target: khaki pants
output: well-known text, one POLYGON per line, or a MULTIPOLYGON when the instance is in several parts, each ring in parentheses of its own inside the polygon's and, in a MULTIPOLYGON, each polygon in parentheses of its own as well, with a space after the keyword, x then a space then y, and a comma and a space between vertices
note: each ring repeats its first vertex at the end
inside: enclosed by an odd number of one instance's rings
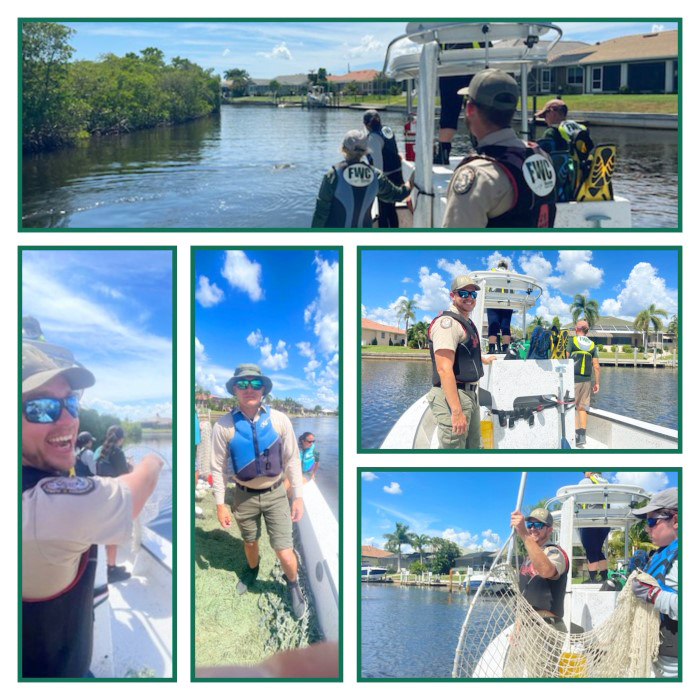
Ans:
POLYGON ((480 426, 480 413, 476 393, 470 391, 458 390, 460 402, 462 409, 467 421, 467 432, 462 435, 455 435, 452 430, 451 412, 443 391, 441 387, 433 387, 426 396, 432 412, 436 419, 440 449, 483 449, 480 426))

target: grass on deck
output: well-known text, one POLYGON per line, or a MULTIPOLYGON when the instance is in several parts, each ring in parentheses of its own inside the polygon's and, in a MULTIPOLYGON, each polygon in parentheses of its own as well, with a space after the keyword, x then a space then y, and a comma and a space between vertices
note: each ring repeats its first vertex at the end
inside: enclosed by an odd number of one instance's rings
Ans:
MULTIPOLYGON (((243 544, 235 519, 227 531, 218 524, 213 493, 208 493, 198 505, 204 510, 205 518, 196 520, 195 533, 195 658, 197 666, 244 665, 257 664, 279 649, 306 646, 318 636, 315 628, 312 603, 305 589, 305 596, 310 610, 302 621, 295 621, 289 608, 286 586, 281 579, 281 570, 270 544, 263 520, 260 548, 260 571, 255 585, 242 597, 236 593, 236 585, 246 566, 243 544)), ((304 590, 303 573, 300 566, 300 581, 304 590)), ((226 500, 230 504, 230 490, 226 500)))

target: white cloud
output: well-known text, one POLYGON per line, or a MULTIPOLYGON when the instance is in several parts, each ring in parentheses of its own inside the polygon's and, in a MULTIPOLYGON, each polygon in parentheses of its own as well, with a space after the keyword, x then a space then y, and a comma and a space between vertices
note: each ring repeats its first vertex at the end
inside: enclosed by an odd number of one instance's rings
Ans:
POLYGON ((375 473, 371 472, 361 472, 361 476, 362 480, 367 481, 373 481, 379 479, 379 478, 375 473))
POLYGON ((384 51, 384 44, 376 39, 373 35, 365 35, 360 40, 359 45, 348 48, 346 55, 351 58, 365 57, 369 55, 384 51))
POLYGON ((661 32, 665 30, 665 26, 662 24, 652 24, 651 31, 652 33, 661 32))
POLYGON ((501 545, 501 539, 499 534, 495 532, 490 529, 482 532, 481 535, 483 539, 480 546, 483 550, 488 551, 493 551, 499 549, 501 545))
POLYGON ((667 311, 671 315, 677 312, 678 304, 678 295, 677 290, 667 288, 664 279, 658 276, 658 270, 647 262, 641 262, 636 264, 625 281, 623 288, 615 299, 609 298, 604 300, 601 306, 601 313, 605 315, 635 317, 641 311, 646 309, 652 304, 667 311))
POLYGON ((482 262, 487 270, 490 270, 497 267, 498 263, 502 260, 504 260, 508 263, 508 267, 510 271, 515 271, 513 259, 511 257, 502 255, 498 250, 496 250, 486 258, 482 258, 482 262))
POLYGON ((407 300, 407 296, 401 295, 386 307, 377 307, 369 310, 363 306, 363 317, 389 326, 398 327, 399 322, 398 317, 398 309, 402 302, 407 300))
POLYGON ((234 289, 238 289, 248 294, 252 301, 258 301, 262 299, 264 294, 261 284, 262 267, 259 263, 249 260, 245 253, 239 250, 226 251, 226 258, 221 273, 227 280, 234 289))
POLYGON ((300 355, 310 358, 314 357, 314 352, 310 343, 306 341, 303 341, 296 344, 299 351, 300 355))
POLYGON ((256 329, 249 334, 246 338, 246 342, 252 347, 258 347, 262 343, 263 339, 263 335, 260 329, 256 329))
POLYGON ((383 542, 377 538, 371 536, 364 538, 362 544, 366 546, 378 547, 378 545, 383 542))
POLYGON ((223 58, 224 57, 229 55, 230 53, 230 49, 226 48, 222 53, 223 58))
POLYGON ((432 311, 436 312, 447 308, 450 302, 449 295, 449 291, 446 283, 440 274, 436 273, 431 273, 428 267, 422 266, 419 271, 419 285, 422 290, 422 294, 414 296, 417 308, 421 310, 432 311))
POLYGON ((409 277, 406 277, 402 279, 401 282, 406 284, 414 282, 413 281, 413 279, 409 277))
POLYGON ((562 324, 566 323, 571 319, 570 304, 564 301, 561 296, 551 296, 549 291, 545 289, 539 300, 539 304, 535 310, 535 315, 543 317, 546 321, 551 322, 555 316, 559 317, 562 324))
POLYGON ((449 273, 451 284, 451 280, 458 276, 465 275, 469 275, 470 271, 467 265, 463 263, 458 259, 450 261, 444 258, 440 258, 437 263, 437 267, 444 270, 449 273))
POLYGON ((198 361, 203 361, 208 359, 205 352, 204 346, 195 335, 195 359, 198 361))
POLYGON ((263 366, 273 370, 280 370, 285 368, 288 363, 288 352, 286 349, 286 341, 279 340, 274 352, 272 344, 267 337, 265 343, 260 346, 261 358, 261 363, 263 366))
POLYGON ((549 277, 547 281, 549 285, 568 295, 582 294, 586 296, 590 296, 590 290, 598 288, 603 283, 603 270, 594 266, 589 262, 593 256, 593 251, 577 250, 560 250, 556 268, 561 275, 549 277))
POLYGON ((478 535, 473 535, 467 531, 459 530, 452 528, 447 528, 442 532, 440 536, 445 539, 456 543, 460 548, 468 550, 471 549, 475 549, 478 541, 478 535))
POLYGON ((639 486, 652 493, 660 491, 668 487, 669 483, 667 475, 663 472, 618 472, 612 476, 612 482, 622 484, 639 486))
POLYGON ((196 300, 200 303, 200 305, 206 308, 212 307, 222 301, 224 297, 224 293, 215 283, 211 284, 206 276, 200 275, 198 282, 198 286, 195 295, 196 300))
POLYGON ((521 255, 519 259, 519 264, 525 274, 534 277, 540 285, 546 285, 546 282, 552 272, 552 264, 545 258, 541 252, 535 253, 529 253, 521 255))
POLYGON ((317 255, 314 260, 316 268, 316 278, 318 282, 318 295, 314 300, 305 310, 304 315, 305 323, 313 322, 314 332, 318 339, 318 351, 326 355, 338 351, 338 342, 339 324, 338 320, 339 292, 339 265, 337 261, 330 263, 317 255))
POLYGON ((402 493, 399 483, 395 482, 391 482, 390 486, 384 486, 383 489, 386 493, 393 495, 397 495, 402 493))
POLYGON ((282 42, 273 48, 271 52, 257 52, 256 55, 263 57, 267 59, 278 59, 292 61, 292 56, 285 42, 282 42))

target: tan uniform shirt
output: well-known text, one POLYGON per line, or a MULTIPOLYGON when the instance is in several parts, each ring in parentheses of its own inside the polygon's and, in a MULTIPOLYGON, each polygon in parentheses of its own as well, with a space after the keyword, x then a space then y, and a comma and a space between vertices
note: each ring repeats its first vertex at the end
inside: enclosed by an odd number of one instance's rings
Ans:
POLYGON ((119 479, 96 477, 85 478, 79 477, 58 476, 44 478, 35 486, 22 493, 22 599, 43 599, 59 593, 75 579, 82 554, 93 544, 120 544, 130 536, 132 524, 132 499, 130 489, 119 479))
MULTIPOLYGON (((295 498, 302 497, 302 479, 301 466, 298 445, 290 419, 284 414, 276 410, 265 407, 261 407, 254 421, 259 419, 260 410, 264 410, 269 412, 272 425, 282 442, 282 456, 286 478, 290 480, 295 498)), ((211 470, 214 493, 217 505, 224 504, 226 478, 225 475, 229 461, 229 442, 233 438, 235 431, 232 414, 228 413, 217 421, 212 430, 211 453, 211 470)), ((243 482, 237 480, 235 474, 232 474, 234 481, 250 488, 257 489, 265 489, 275 484, 280 477, 259 477, 243 482)))
MULTIPOLYGON (((502 215, 512 208, 514 194, 510 180, 503 170, 489 160, 478 158, 456 169, 449 184, 443 227, 450 228, 486 228, 489 219, 502 215)), ((479 142, 480 146, 494 145, 521 148, 526 147, 526 143, 517 137, 512 127, 490 133, 479 142)))
MULTIPOLYGON (((443 316, 433 323, 430 333, 430 338, 433 343, 433 350, 448 350, 456 352, 457 346, 462 342, 466 340, 466 332, 461 324, 449 316, 443 316)), ((460 311, 454 304, 450 304, 448 311, 459 315, 463 317, 460 311)))
POLYGON ((566 570, 566 560, 564 554, 556 547, 550 544, 546 544, 543 549, 548 558, 555 567, 558 574, 558 579, 566 570))

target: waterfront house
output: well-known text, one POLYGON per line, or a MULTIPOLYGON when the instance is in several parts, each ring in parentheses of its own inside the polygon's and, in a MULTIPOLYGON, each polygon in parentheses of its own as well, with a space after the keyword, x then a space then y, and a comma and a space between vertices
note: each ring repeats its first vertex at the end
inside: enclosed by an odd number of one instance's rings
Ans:
MULTIPOLYGON (((610 316, 600 316, 587 335, 597 344, 607 346, 615 345, 619 346, 628 345, 633 348, 644 349, 643 332, 634 328, 634 322, 610 316)), ((662 344, 670 344, 674 341, 674 337, 667 333, 660 333, 662 344)), ((658 341, 656 332, 650 331, 647 346, 652 347, 658 341)), ((575 325, 572 323, 562 326, 574 335, 575 325)))
POLYGON ((339 91, 346 92, 350 83, 354 83, 357 88, 357 94, 374 94, 374 84, 373 82, 379 73, 377 70, 362 70, 360 71, 352 71, 342 75, 329 75, 327 78, 328 83, 334 87, 334 91, 339 91))
POLYGON ((403 329, 386 325, 367 319, 362 318, 361 321, 361 345, 389 345, 391 340, 391 345, 405 345, 406 341, 406 331, 403 329))
MULTIPOLYGON (((389 568, 389 562, 393 561, 395 568, 396 564, 396 555, 390 552, 368 545, 362 545, 361 550, 361 566, 373 566, 389 568)), ((404 558, 402 554, 402 560, 404 558)))

